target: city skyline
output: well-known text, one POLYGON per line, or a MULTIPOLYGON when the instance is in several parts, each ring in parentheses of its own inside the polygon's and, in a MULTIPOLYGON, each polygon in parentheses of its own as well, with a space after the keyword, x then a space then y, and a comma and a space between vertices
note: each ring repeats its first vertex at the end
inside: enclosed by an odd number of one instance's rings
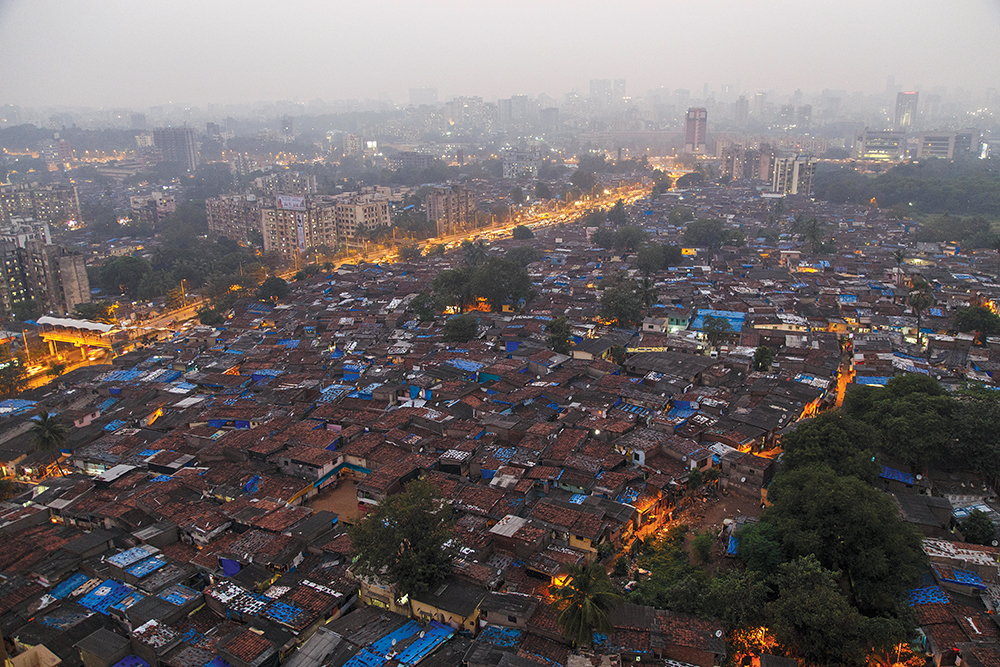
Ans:
POLYGON ((292 5, 255 2, 196 4, 187 1, 136 3, 100 0, 82 5, 51 5, 12 0, 0 4, 0 57, 8 65, 0 82, 0 104, 35 106, 144 107, 163 104, 242 104, 265 100, 389 99, 405 103, 410 88, 437 88, 442 100, 461 94, 495 99, 517 94, 558 96, 574 90, 586 97, 591 79, 626 79, 628 96, 642 96, 652 88, 689 89, 697 99, 707 84, 713 92, 730 85, 735 94, 765 90, 824 89, 883 92, 890 75, 903 90, 962 89, 978 94, 1000 78, 1000 46, 991 38, 1000 26, 1000 4, 984 0, 966 2, 963 39, 940 40, 934 5, 927 0, 908 3, 904 14, 897 3, 854 1, 807 7, 784 1, 680 3, 630 2, 620 6, 597 2, 487 5, 451 2, 298 3, 292 5))

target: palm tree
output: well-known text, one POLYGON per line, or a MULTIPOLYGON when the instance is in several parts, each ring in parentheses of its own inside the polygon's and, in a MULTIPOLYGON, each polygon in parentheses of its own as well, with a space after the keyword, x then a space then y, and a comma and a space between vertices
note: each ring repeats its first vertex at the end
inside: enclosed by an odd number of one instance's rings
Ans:
POLYGON ((488 253, 487 254, 488 247, 485 241, 481 240, 473 242, 468 240, 464 240, 461 246, 463 251, 465 263, 470 265, 475 266, 485 263, 488 253))
POLYGON ((609 633, 613 630, 608 614, 620 603, 621 599, 615 592, 604 567, 598 562, 580 566, 571 563, 568 567, 568 579, 564 585, 555 592, 556 605, 560 612, 557 622, 567 639, 571 640, 575 646, 591 645, 594 632, 609 633))
POLYGON ((68 432, 65 424, 58 415, 42 411, 39 415, 31 429, 33 437, 32 444, 37 452, 51 452, 55 462, 62 475, 63 471, 59 463, 59 459, 62 447, 65 442, 68 432))
MULTIPOLYGON (((893 252, 893 256, 895 260, 897 265, 897 269, 899 269, 905 258, 905 251, 902 249, 898 249, 893 252)), ((901 279, 901 271, 897 270, 896 280, 898 286, 901 279)))
POLYGON ((909 293, 907 299, 909 305, 917 317, 917 343, 919 348, 921 338, 920 333, 922 314, 923 311, 934 303, 934 298, 931 286, 925 281, 919 279, 914 282, 913 287, 909 293))

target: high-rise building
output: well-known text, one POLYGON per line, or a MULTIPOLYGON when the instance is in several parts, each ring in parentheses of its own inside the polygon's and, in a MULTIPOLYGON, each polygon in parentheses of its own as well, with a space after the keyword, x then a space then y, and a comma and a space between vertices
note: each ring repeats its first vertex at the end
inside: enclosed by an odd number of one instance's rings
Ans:
POLYGON ((175 197, 161 192, 154 192, 147 196, 130 196, 130 208, 133 215, 141 222, 155 228, 157 224, 167 216, 174 213, 176 209, 175 197))
POLYGON ((541 161, 538 153, 533 151, 508 151, 503 154, 503 177, 506 179, 515 179, 523 177, 537 178, 539 166, 541 161))
POLYGON ((133 113, 130 117, 130 126, 132 130, 145 131, 147 127, 146 115, 142 113, 133 113))
POLYGON ((811 125, 812 109, 812 105, 802 105, 797 107, 797 119, 796 124, 799 129, 809 129, 811 125))
POLYGON ((47 304, 49 310, 61 316, 72 314, 77 304, 90 302, 90 288, 84 255, 72 253, 58 246, 47 246, 47 304))
POLYGON ((749 101, 746 97, 741 95, 737 100, 735 104, 735 124, 740 129, 746 129, 748 124, 749 110, 749 101))
POLYGON ((816 165, 818 161, 816 158, 803 155, 793 157, 781 158, 774 161, 771 191, 775 193, 797 195, 807 195, 811 194, 816 165))
POLYGON ((626 79, 615 79, 613 83, 613 102, 616 104, 621 104, 626 97, 626 79))
POLYGON ((353 134, 344 134, 342 142, 343 151, 346 156, 361 156, 363 152, 364 143, 362 138, 360 136, 353 134))
POLYGON ((261 232, 261 215, 258 198, 254 194, 225 195, 205 201, 208 228, 211 233, 220 235, 241 243, 245 243, 251 240, 254 231, 261 232))
POLYGON ((339 238, 350 241, 360 234, 381 228, 392 227, 391 215, 387 193, 376 187, 372 190, 349 195, 339 195, 335 210, 336 232, 339 238))
POLYGON ((7 223, 13 218, 31 218, 35 220, 53 223, 65 222, 71 220, 79 220, 80 216, 79 200, 75 186, 55 184, 45 185, 19 183, 0 185, 0 223, 7 223))
POLYGON ((760 122, 763 120, 767 110, 767 97, 766 93, 760 92, 755 94, 754 98, 753 115, 756 121, 760 122))
POLYGON ((309 248, 321 245, 336 246, 337 240, 336 200, 331 197, 314 197, 279 195, 261 206, 261 230, 265 252, 274 251, 286 257, 293 257, 309 248))
POLYGON ((437 229, 436 236, 444 236, 453 234, 473 223, 475 219, 476 204, 474 191, 462 185, 453 185, 449 187, 438 187, 428 194, 424 202, 428 221, 435 222, 437 229))
POLYGON ((527 119, 529 115, 529 99, 527 95, 515 95, 511 97, 511 116, 514 121, 523 121, 527 119))
POLYGON ((894 125, 895 129, 905 129, 913 126, 917 115, 919 92, 899 92, 897 95, 894 125))
POLYGON ((187 171, 194 171, 199 166, 199 158, 195 132, 193 128, 185 127, 161 128, 153 131, 153 137, 154 145, 162 151, 163 161, 177 163, 187 171))
POLYGON ((704 108, 689 108, 686 117, 685 152, 689 153, 702 154, 706 153, 707 123, 707 110, 704 108))
POLYGON ((590 100, 596 107, 603 108, 609 106, 612 100, 613 92, 613 85, 611 79, 594 79, 590 81, 590 100))

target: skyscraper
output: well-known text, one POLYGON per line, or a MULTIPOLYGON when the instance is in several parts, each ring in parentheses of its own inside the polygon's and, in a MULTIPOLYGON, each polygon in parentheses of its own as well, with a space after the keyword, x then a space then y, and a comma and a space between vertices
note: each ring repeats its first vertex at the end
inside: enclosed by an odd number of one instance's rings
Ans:
POLYGON ((615 79, 613 83, 613 102, 616 104, 620 104, 626 96, 626 79, 615 79))
POLYGON ((164 162, 178 162, 186 171, 193 171, 198 168, 199 160, 198 151, 194 129, 187 127, 178 127, 176 128, 161 128, 153 131, 153 141, 155 146, 161 150, 164 162))
POLYGON ((689 108, 687 112, 686 121, 685 152, 703 154, 706 150, 707 122, 707 110, 704 108, 689 108))
POLYGON ((800 155, 798 156, 779 159, 774 162, 772 178, 772 192, 784 194, 799 194, 808 196, 811 192, 817 162, 816 158, 800 155))
POLYGON ((735 120, 736 126, 740 129, 744 129, 747 127, 749 112, 749 102, 747 98, 741 95, 735 103, 735 120))
POLYGON ((912 127, 916 118, 919 92, 899 92, 897 96, 894 127, 897 129, 902 129, 912 127))

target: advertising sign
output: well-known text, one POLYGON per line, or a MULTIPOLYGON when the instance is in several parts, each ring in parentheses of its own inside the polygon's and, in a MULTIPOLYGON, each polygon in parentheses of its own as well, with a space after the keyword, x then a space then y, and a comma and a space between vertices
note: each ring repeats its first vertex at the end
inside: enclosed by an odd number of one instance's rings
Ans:
POLYGON ((296 216, 296 225, 298 248, 300 252, 304 252, 306 248, 303 215, 299 212, 296 216))
POLYGON ((297 196, 278 195, 276 198, 276 204, 278 209, 285 210, 297 210, 302 211, 306 210, 305 201, 305 197, 297 196))

